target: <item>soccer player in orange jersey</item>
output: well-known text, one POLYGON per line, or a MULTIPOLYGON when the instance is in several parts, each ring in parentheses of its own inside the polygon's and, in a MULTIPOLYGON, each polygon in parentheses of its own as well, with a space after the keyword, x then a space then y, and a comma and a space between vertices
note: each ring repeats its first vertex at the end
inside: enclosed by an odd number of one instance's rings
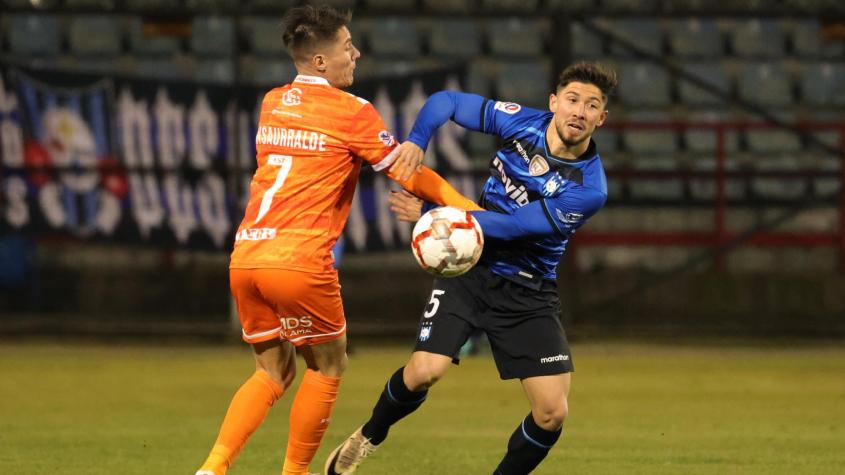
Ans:
POLYGON ((350 16, 328 7, 303 6, 291 9, 285 14, 283 39, 299 73, 292 83, 269 91, 262 102, 256 144, 258 166, 250 186, 250 199, 237 234, 230 264, 230 285, 243 329, 242 337, 254 350, 256 371, 234 395, 214 446, 196 475, 223 475, 252 434, 295 378, 295 346, 304 357, 307 368, 293 402, 283 475, 305 475, 329 423, 346 363, 346 324, 331 250, 345 225, 363 160, 401 184, 405 189, 432 202, 470 209, 480 209, 397 144, 374 107, 367 101, 341 90, 351 85, 359 51, 354 46, 347 26, 350 16))

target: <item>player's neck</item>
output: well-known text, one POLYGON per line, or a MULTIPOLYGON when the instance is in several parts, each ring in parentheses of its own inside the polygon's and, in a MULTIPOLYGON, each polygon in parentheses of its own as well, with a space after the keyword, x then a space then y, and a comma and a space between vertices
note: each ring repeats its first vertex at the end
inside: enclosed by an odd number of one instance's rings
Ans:
POLYGON ((590 137, 578 143, 571 146, 568 146, 558 134, 551 123, 546 132, 546 136, 549 152, 556 157, 567 160, 575 160, 588 150, 590 141, 590 137))
POLYGON ((297 74, 301 76, 307 76, 324 79, 332 86, 331 82, 328 77, 326 77, 325 73, 319 71, 315 68, 308 65, 301 65, 297 64, 296 66, 297 74))

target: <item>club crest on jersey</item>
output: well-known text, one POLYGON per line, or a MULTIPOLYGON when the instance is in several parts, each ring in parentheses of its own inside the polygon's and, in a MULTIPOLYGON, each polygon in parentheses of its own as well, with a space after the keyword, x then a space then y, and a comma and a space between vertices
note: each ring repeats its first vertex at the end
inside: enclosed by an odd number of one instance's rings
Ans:
POLYGON ((392 146, 395 142, 395 140, 393 136, 387 130, 383 130, 378 133, 378 137, 381 142, 386 146, 392 146))
POLYGON ((559 208, 555 208, 558 219, 563 222, 569 224, 576 224, 583 219, 583 214, 575 212, 570 212, 564 213, 559 208))
POLYGON ((497 101, 494 106, 494 110, 499 110, 503 112, 511 115, 516 113, 521 110, 521 105, 511 102, 505 102, 497 101))
POLYGON ((547 197, 550 197, 554 195, 564 183, 565 179, 561 177, 558 173, 554 173, 543 185, 542 194, 547 197))
POLYGON ((543 175, 549 171, 550 169, 549 165, 545 158, 538 154, 537 154, 532 157, 529 163, 529 172, 531 176, 539 176, 543 175))
POLYGON ((286 106, 295 106, 300 104, 301 100, 300 95, 302 94, 302 90, 298 88, 292 88, 284 93, 282 97, 282 104, 286 106))

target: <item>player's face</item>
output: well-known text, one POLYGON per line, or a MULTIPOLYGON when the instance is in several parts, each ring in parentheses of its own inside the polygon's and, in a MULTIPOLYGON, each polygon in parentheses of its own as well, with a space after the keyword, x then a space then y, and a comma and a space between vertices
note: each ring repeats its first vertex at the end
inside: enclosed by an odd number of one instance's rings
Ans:
POLYGON ((331 85, 337 88, 345 88, 353 85, 353 75, 357 59, 361 56, 359 50, 353 45, 351 35, 347 27, 344 26, 339 29, 334 41, 330 43, 324 55, 325 67, 325 76, 331 85))
POLYGON ((569 148, 583 143, 589 139, 596 128, 602 125, 607 115, 605 104, 601 90, 596 85, 580 82, 571 82, 550 97, 549 106, 551 111, 555 113, 554 120, 556 132, 564 144, 569 148))

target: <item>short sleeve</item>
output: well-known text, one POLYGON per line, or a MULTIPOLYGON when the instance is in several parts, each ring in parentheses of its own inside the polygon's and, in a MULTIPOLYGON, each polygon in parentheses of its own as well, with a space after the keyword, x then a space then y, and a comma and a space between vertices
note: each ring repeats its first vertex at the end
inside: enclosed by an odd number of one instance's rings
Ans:
POLYGON ((390 166, 395 156, 394 152, 398 145, 396 140, 385 124, 381 116, 371 104, 367 102, 352 119, 352 123, 349 130, 348 145, 352 153, 372 165, 375 171, 380 171, 390 166))

